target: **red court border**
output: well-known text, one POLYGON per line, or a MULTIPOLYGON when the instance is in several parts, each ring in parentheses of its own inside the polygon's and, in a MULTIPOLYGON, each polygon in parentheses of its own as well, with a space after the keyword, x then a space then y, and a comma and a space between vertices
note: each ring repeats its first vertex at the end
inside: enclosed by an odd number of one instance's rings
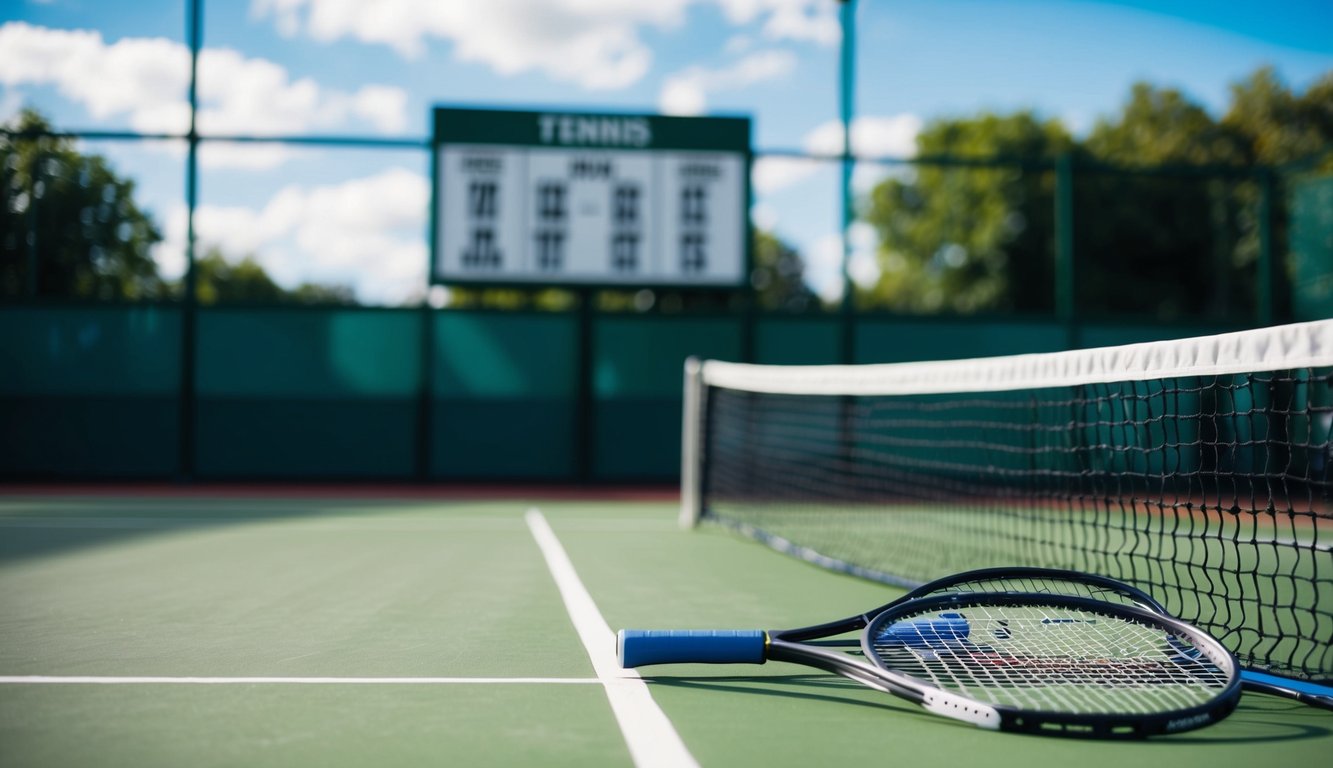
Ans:
POLYGON ((679 487, 663 485, 643 486, 602 486, 470 484, 431 484, 246 483, 232 484, 110 483, 0 483, 0 497, 75 497, 121 499, 147 498, 218 499, 376 499, 438 501, 496 500, 613 501, 676 502, 679 498, 679 487))

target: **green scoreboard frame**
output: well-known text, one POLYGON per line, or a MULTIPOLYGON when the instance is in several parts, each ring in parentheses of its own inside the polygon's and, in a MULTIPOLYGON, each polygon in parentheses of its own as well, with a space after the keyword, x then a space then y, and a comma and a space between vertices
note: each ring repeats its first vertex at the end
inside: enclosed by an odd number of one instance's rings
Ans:
POLYGON ((433 284, 502 286, 748 289, 752 263, 750 211, 751 121, 745 117, 680 117, 642 114, 496 110, 438 107, 433 114, 430 279, 433 284))

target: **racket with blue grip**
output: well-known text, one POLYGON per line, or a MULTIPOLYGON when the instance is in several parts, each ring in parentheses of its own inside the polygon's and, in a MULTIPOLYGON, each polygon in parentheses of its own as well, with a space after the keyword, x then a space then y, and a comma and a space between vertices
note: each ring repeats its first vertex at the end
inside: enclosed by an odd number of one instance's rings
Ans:
POLYGON ((798 663, 833 672, 918 704, 931 712, 987 728, 1059 735, 1111 738, 1139 737, 1190 730, 1216 722, 1234 710, 1240 689, 1239 671, 1231 654, 1214 638, 1165 614, 1146 594, 1112 580, 1064 571, 1024 568, 975 571, 932 582, 887 605, 859 615, 821 625, 781 631, 747 630, 622 630, 618 635, 618 655, 624 668, 676 663, 761 664, 771 660, 798 663), (860 631, 859 642, 833 639, 860 631))
MULTIPOLYGON (((1001 567, 960 572, 928 583, 887 604, 859 616, 819 626, 787 631, 783 634, 789 639, 800 641, 854 632, 863 629, 873 617, 895 606, 928 596, 937 595, 1019 591, 1044 594, 1072 595, 1136 607, 1165 616, 1171 615, 1161 603, 1142 590, 1111 578, 1071 570, 1029 567, 1001 567)), ((701 646, 716 642, 718 659, 713 661, 695 659, 696 663, 760 663, 765 633, 759 630, 724 630, 735 635, 732 641, 696 639, 674 647, 658 630, 649 640, 639 637, 640 630, 630 630, 630 657, 623 665, 630 667, 673 662, 670 656, 683 654, 693 659, 701 646)), ((1242 690, 1287 698, 1322 709, 1333 710, 1333 686, 1279 676, 1258 670, 1240 669, 1242 690)), ((705 637, 719 637, 719 630, 703 631, 705 637)), ((832 645, 856 645, 856 641, 837 643, 832 645)))

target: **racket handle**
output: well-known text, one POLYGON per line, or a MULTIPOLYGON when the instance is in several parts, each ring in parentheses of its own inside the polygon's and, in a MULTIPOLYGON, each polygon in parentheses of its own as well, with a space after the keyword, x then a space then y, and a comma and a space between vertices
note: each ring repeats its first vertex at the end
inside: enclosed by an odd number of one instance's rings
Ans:
POLYGON ((617 652, 622 669, 654 664, 679 663, 744 663, 761 664, 765 662, 766 634, 763 630, 646 630, 624 629, 617 633, 617 652))

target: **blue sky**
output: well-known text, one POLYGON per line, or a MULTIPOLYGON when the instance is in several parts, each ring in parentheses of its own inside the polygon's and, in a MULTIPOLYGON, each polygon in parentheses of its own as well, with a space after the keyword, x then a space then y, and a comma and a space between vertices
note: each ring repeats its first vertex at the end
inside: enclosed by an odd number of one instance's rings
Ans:
MULTIPOLYGON (((839 150, 837 115, 838 28, 833 0, 457 0, 212 0, 205 3, 201 128, 208 133, 426 138, 432 104, 750 115, 757 149, 839 150)), ((1115 111, 1138 79, 1173 86, 1220 115, 1232 84, 1263 64, 1272 64, 1291 87, 1301 89, 1333 68, 1333 2, 1305 0, 1266 3, 1033 0, 862 0, 859 4, 856 144, 870 156, 911 156, 915 132, 933 118, 1025 109, 1062 120, 1079 134, 1115 111)), ((309 149, 275 145, 211 145, 202 157, 200 238, 234 255, 254 252, 281 281, 319 280, 352 283, 366 300, 396 303, 423 291, 429 197, 428 158, 421 151, 309 149)), ((9 119, 23 105, 37 106, 63 128, 183 131, 188 67, 184 0, 0 0, 0 118, 9 119)), ((832 167, 768 159, 755 169, 756 220, 800 246, 812 265, 812 282, 830 291, 837 271, 837 177, 832 167)), ((88 145, 138 181, 141 198, 169 236, 158 256, 166 271, 179 270, 183 248, 183 151, 181 143, 142 145, 102 142, 88 145)))

